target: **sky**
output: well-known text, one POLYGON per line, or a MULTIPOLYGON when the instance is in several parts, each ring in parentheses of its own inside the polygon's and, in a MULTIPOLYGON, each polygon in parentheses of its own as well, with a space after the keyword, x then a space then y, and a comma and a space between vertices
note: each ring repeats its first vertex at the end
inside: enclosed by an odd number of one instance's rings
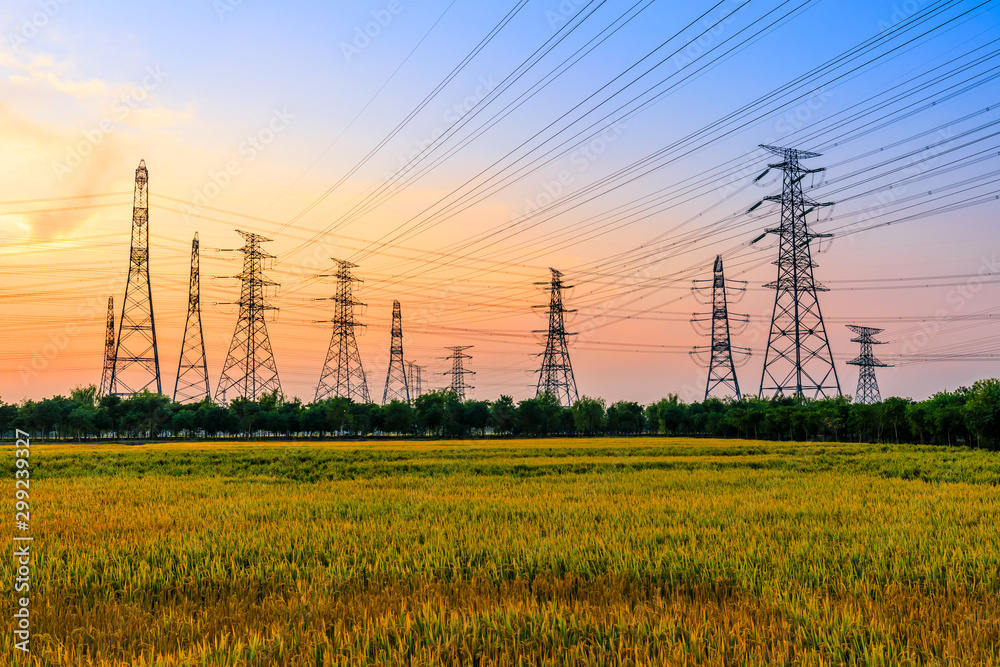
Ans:
POLYGON ((836 204, 810 213, 811 230, 834 235, 813 241, 815 279, 830 289, 819 294, 841 390, 853 395, 858 376, 849 323, 885 328, 875 353, 894 366, 877 371, 882 394, 921 398, 999 374, 993 313, 1000 301, 996 185, 1000 161, 996 75, 1000 12, 996 2, 768 0, 687 3, 530 0, 502 2, 384 0, 352 3, 191 0, 155 4, 10 0, 0 8, 0 277, 0 399, 42 398, 100 381, 108 296, 120 318, 128 267, 134 173, 141 159, 149 169, 149 263, 163 390, 172 395, 186 313, 191 238, 200 237, 202 309, 210 384, 217 385, 238 315, 241 229, 274 239, 264 247, 277 258, 265 274, 277 283, 267 324, 284 394, 312 400, 330 339, 333 257, 357 263, 361 354, 371 395, 381 398, 388 365, 392 300, 401 301, 405 358, 424 367, 425 388, 448 385, 448 345, 470 345, 473 398, 533 397, 544 339, 549 266, 565 274, 571 356, 579 394, 647 403, 673 393, 694 401, 704 394, 705 368, 688 351, 710 340, 688 320, 706 308, 692 291, 693 280, 711 278, 713 259, 722 253, 728 278, 748 282, 730 310, 750 316, 745 332, 735 328, 732 342, 753 352, 736 371, 744 394, 758 392, 774 296, 776 237, 753 240, 780 221, 774 203, 747 210, 782 187, 774 170, 755 182, 772 158, 759 143, 815 150, 806 167, 827 169, 802 181, 807 197, 836 204))

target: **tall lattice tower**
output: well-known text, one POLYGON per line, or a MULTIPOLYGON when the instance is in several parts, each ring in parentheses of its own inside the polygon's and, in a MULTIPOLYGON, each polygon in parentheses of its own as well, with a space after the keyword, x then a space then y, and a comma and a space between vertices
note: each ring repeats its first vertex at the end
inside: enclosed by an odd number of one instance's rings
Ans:
POLYGON ((196 231, 192 243, 189 288, 189 296, 186 320, 173 398, 175 402, 195 402, 211 396, 207 367, 207 362, 201 317, 200 298, 200 259, 198 235, 196 231))
POLYGON ((563 305, 562 290, 571 288, 562 283, 562 273, 551 267, 551 282, 535 283, 550 286, 550 301, 547 307, 549 321, 547 331, 535 331, 548 334, 535 396, 547 391, 555 395, 563 406, 570 407, 579 397, 568 350, 567 336, 574 335, 565 331, 564 314, 575 311, 565 309, 563 305))
POLYGON ((745 358, 751 354, 748 348, 736 347, 731 344, 731 319, 743 325, 748 321, 746 315, 730 313, 728 309, 728 298, 731 293, 745 294, 745 281, 726 281, 722 258, 720 254, 715 258, 712 281, 695 280, 695 293, 709 286, 698 283, 710 283, 712 292, 711 300, 712 312, 708 314, 696 314, 692 322, 711 321, 711 344, 707 346, 696 346, 693 351, 696 354, 709 354, 705 399, 709 398, 715 391, 716 397, 733 396, 740 401, 741 396, 733 358, 734 353, 745 358))
POLYGON ((347 261, 334 259, 338 269, 334 275, 337 280, 337 291, 335 296, 329 297, 335 303, 335 312, 332 321, 333 331, 328 351, 317 387, 314 400, 318 401, 329 396, 345 397, 361 403, 370 403, 370 398, 365 375, 355 336, 355 329, 363 325, 355 319, 355 306, 365 305, 353 298, 354 283, 363 282, 350 272, 357 265, 347 261))
POLYGON ((464 368, 464 360, 471 359, 470 355, 465 354, 465 350, 471 349, 474 346, 454 346, 446 348, 452 351, 452 354, 445 358, 452 361, 452 366, 451 370, 443 372, 444 375, 451 375, 451 388, 461 401, 467 399, 467 390, 475 388, 466 382, 466 375, 475 375, 475 372, 464 368))
POLYGON ((148 173, 143 159, 136 168, 129 271, 112 368, 109 393, 129 395, 148 389, 162 393, 149 273, 148 204, 148 173))
POLYGON ((103 363, 103 368, 100 389, 100 395, 103 396, 110 393, 111 381, 113 371, 115 348, 114 307, 113 302, 113 296, 109 296, 108 303, 106 333, 103 363))
POLYGON ((263 275, 264 265, 267 260, 273 260, 275 256, 262 250, 259 244, 272 241, 260 235, 236 230, 244 238, 245 246, 237 250, 244 254, 243 271, 235 277, 242 282, 239 317, 217 389, 216 398, 217 402, 225 402, 228 391, 255 401, 262 393, 281 390, 280 382, 265 323, 265 311, 277 309, 266 301, 265 291, 278 285, 263 275))
POLYGON ((384 406, 392 400, 410 401, 410 395, 408 381, 403 358, 403 336, 402 332, 400 302, 394 299, 393 304, 391 334, 390 359, 382 402, 384 406))
POLYGON ((407 374, 407 382, 411 396, 414 400, 422 395, 422 375, 423 367, 413 362, 406 362, 407 374))
POLYGON ((874 340, 874 336, 884 331, 884 329, 859 326, 855 325, 846 326, 858 336, 851 341, 859 343, 861 348, 859 356, 847 362, 847 364, 859 366, 859 378, 855 403, 870 404, 882 402, 875 374, 875 368, 892 366, 882 362, 873 355, 872 345, 885 344, 885 341, 874 340))
POLYGON ((814 280, 810 244, 813 239, 831 235, 809 232, 806 220, 807 214, 819 207, 833 204, 815 202, 803 195, 801 181, 807 175, 824 169, 806 169, 800 165, 800 160, 820 156, 812 152, 762 145, 767 150, 779 156, 782 161, 768 165, 768 169, 780 169, 783 173, 783 194, 767 197, 764 201, 781 202, 780 226, 764 230, 779 236, 778 279, 764 286, 775 289, 776 293, 760 388, 760 397, 768 394, 776 396, 791 394, 816 398, 840 394, 840 387, 817 295, 826 288, 814 280))

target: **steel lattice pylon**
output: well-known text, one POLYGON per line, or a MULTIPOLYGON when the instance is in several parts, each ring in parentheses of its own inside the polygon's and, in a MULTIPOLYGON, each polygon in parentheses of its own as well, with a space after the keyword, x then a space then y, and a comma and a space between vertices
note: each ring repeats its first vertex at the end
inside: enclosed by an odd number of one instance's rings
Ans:
POLYGON ((407 382, 411 396, 414 400, 422 395, 422 375, 423 367, 413 362, 406 362, 407 372, 407 382))
POLYGON ((547 333, 546 344, 536 390, 536 397, 544 392, 549 392, 556 396, 563 406, 569 407, 579 399, 577 388, 568 351, 567 336, 574 335, 565 331, 564 313, 576 311, 564 309, 561 291, 571 288, 562 283, 562 273, 551 267, 551 280, 547 283, 535 283, 550 286, 550 301, 547 307, 549 321, 547 330, 535 333, 547 333))
POLYGON ((370 403, 370 398, 366 378, 356 341, 355 328, 362 326, 354 317, 354 306, 364 305, 353 298, 353 284, 362 281, 350 272, 357 265, 347 261, 334 259, 338 269, 334 275, 337 279, 337 294, 330 298, 335 303, 335 313, 332 320, 333 330, 330 344, 314 397, 316 401, 332 396, 345 397, 357 402, 370 403))
POLYGON ((257 400, 262 393, 274 391, 281 392, 280 381, 268 335, 264 315, 266 310, 277 310, 265 300, 265 290, 278 284, 263 276, 264 262, 275 257, 260 248, 260 243, 272 241, 260 235, 236 230, 244 238, 245 246, 237 250, 244 254, 243 271, 235 277, 240 279, 242 284, 240 299, 238 303, 240 310, 238 320, 217 389, 216 401, 225 403, 227 392, 231 391, 250 400, 257 400))
POLYGON ((200 299, 200 259, 198 235, 196 231, 192 243, 189 283, 189 296, 187 312, 173 400, 180 403, 198 401, 211 396, 207 367, 207 358, 205 348, 201 316, 200 299))
POLYGON ((464 360, 473 358, 471 356, 464 353, 466 349, 470 349, 474 346, 469 345, 467 346, 454 346, 445 348, 452 351, 452 354, 444 358, 452 361, 452 369, 444 372, 443 375, 451 375, 451 388, 460 400, 465 400, 467 396, 466 389, 475 389, 465 381, 465 375, 474 375, 475 372, 464 368, 464 360))
POLYGON ((136 168, 129 272, 116 344, 108 393, 123 395, 128 395, 154 388, 157 393, 162 393, 149 273, 148 204, 148 173, 143 159, 136 168))
POLYGON ((801 181, 807 174, 820 172, 824 169, 806 169, 800 165, 800 160, 820 156, 812 152, 761 145, 784 160, 767 166, 783 172, 783 194, 764 198, 781 204, 781 221, 778 227, 764 230, 779 236, 778 279, 764 286, 775 289, 776 293, 763 369, 759 396, 782 396, 788 394, 817 398, 840 394, 840 387, 817 295, 828 289, 814 281, 810 245, 812 239, 831 236, 809 232, 805 216, 817 207, 833 205, 813 202, 803 195, 801 181))
MULTIPOLYGON (((724 275, 723 261, 720 254, 715 259, 711 284, 712 292, 712 313, 700 316, 696 315, 692 321, 711 321, 711 346, 695 346, 694 353, 709 352, 708 376, 706 384, 705 400, 721 387, 725 396, 734 395, 737 400, 742 399, 734 366, 733 353, 749 355, 750 349, 731 346, 730 316, 741 322, 746 322, 746 315, 730 314, 728 310, 727 294, 734 290, 745 291, 745 281, 727 281, 724 275)), ((699 280, 695 283, 707 282, 699 280)))
POLYGON ((114 360, 115 348, 115 339, 114 316, 113 296, 109 296, 108 303, 106 334, 103 367, 100 389, 100 396, 107 395, 110 391, 114 360))
POLYGON ((886 342, 874 340, 874 336, 880 333, 885 329, 867 327, 855 325, 845 325, 852 331, 859 335, 851 340, 860 344, 861 348, 859 356, 845 363, 859 366, 859 378, 855 403, 870 404, 882 402, 875 374, 875 367, 888 367, 892 365, 881 362, 873 355, 872 345, 882 344, 886 342))
POLYGON ((390 359, 382 401, 382 405, 386 405, 392 400, 410 401, 410 396, 407 376, 403 356, 403 337, 401 325, 401 312, 399 300, 394 300, 393 304, 391 334, 390 359))

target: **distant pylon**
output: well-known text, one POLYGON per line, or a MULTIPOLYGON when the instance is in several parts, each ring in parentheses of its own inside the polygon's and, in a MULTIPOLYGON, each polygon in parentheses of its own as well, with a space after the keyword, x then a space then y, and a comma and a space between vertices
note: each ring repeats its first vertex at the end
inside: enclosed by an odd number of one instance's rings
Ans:
POLYGON ((852 342, 859 342, 861 348, 859 356, 845 363, 860 366, 859 378, 855 403, 867 404, 880 403, 881 399, 874 368, 879 367, 888 367, 892 365, 881 362, 873 355, 872 345, 882 344, 886 342, 874 340, 874 336, 884 331, 883 329, 851 325, 846 326, 858 335, 852 342))
POLYGON ((548 391, 555 395, 563 406, 569 407, 578 400, 578 394, 567 345, 566 336, 574 335, 565 331, 564 314, 576 311, 564 309, 561 290, 571 288, 562 283, 562 273, 551 267, 551 282, 543 282, 535 284, 550 286, 550 301, 547 307, 549 319, 545 349, 536 390, 536 396, 548 391))
POLYGON ((148 263, 149 257, 148 222, 148 173, 143 159, 136 168, 131 238, 130 265, 111 374, 109 394, 130 395, 148 389, 155 389, 156 393, 162 393, 148 263))
POLYGON ((200 262, 199 241, 197 231, 192 242, 191 260, 189 280, 189 299, 173 400, 181 403, 201 400, 211 396, 208 374, 200 307, 200 262))
POLYGON ((260 249, 260 243, 272 241, 260 235, 236 230, 244 238, 245 246, 237 250, 244 254, 243 271, 235 277, 241 280, 240 312, 216 393, 216 401, 225 402, 227 392, 241 396, 254 401, 263 393, 271 391, 281 392, 280 381, 268 335, 264 315, 266 310, 277 310, 265 300, 265 290, 278 284, 263 276, 264 261, 276 257, 260 249))
POLYGON ((410 395, 403 357, 403 337, 401 325, 401 316, 400 303, 397 299, 393 303, 391 334, 390 359, 383 396, 382 404, 386 405, 392 400, 410 401, 410 395))
POLYGON ((350 272, 357 265, 347 261, 334 259, 338 269, 334 275, 337 279, 337 291, 335 296, 328 298, 335 303, 334 317, 330 321, 334 325, 331 340, 314 398, 315 402, 330 396, 345 397, 359 403, 370 403, 370 398, 366 378, 356 341, 355 328, 363 325, 356 320, 354 314, 355 306, 364 305, 353 298, 353 284, 362 281, 350 272))
POLYGON ((413 362, 406 362, 407 372, 407 382, 411 396, 414 400, 422 395, 422 373, 423 367, 413 362))
POLYGON ((465 400, 467 396, 467 389, 473 389, 474 387, 466 382, 465 375, 474 375, 475 372, 464 368, 464 360, 473 358, 471 356, 464 353, 464 351, 473 347, 469 345, 467 346, 454 346, 446 348, 452 351, 452 354, 445 358, 452 361, 452 366, 451 370, 443 372, 444 375, 451 375, 451 388, 460 400, 465 400))
POLYGON ((115 348, 115 339, 114 316, 113 296, 109 296, 108 303, 106 334, 102 375, 100 389, 100 396, 107 395, 110 391, 114 360, 115 348))
POLYGON ((760 396, 807 395, 817 398, 840 394, 840 387, 816 292, 828 290, 814 280, 810 246, 812 239, 831 236, 808 231, 806 215, 815 209, 833 203, 817 203, 803 195, 801 181, 808 174, 820 172, 824 169, 806 169, 799 164, 800 159, 818 157, 819 153, 761 145, 765 149, 779 156, 782 161, 768 165, 769 169, 780 169, 783 173, 783 194, 766 197, 763 201, 781 202, 780 226, 764 230, 779 236, 778 279, 764 286, 775 289, 776 293, 760 388, 760 396))
MULTIPOLYGON (((727 293, 734 291, 744 292, 746 281, 727 281, 724 275, 722 256, 718 255, 715 260, 711 284, 712 292, 712 314, 698 314, 692 321, 711 321, 711 346, 696 346, 693 351, 697 353, 709 352, 708 376, 706 384, 705 399, 709 398, 720 387, 725 391, 719 392, 724 396, 735 395, 736 400, 740 400, 741 396, 733 359, 733 353, 749 356, 750 349, 731 346, 730 318, 742 323, 747 322, 746 315, 728 313, 727 293)), ((699 280, 695 283, 710 282, 699 280)))

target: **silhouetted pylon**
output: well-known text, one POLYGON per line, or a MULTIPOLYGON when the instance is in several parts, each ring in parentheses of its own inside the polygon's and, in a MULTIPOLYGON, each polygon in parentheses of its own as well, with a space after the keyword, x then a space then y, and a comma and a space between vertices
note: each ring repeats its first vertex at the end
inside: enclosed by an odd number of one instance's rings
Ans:
POLYGON ((124 395, 129 395, 149 389, 162 394, 149 271, 148 202, 148 174, 145 164, 143 159, 136 168, 129 271, 112 368, 109 393, 124 395))
POLYGON ((566 337, 574 334, 565 332, 564 314, 576 311, 564 309, 561 291, 571 288, 562 283, 562 273, 551 267, 551 279, 548 283, 543 282, 535 284, 550 286, 550 301, 548 305, 548 331, 535 331, 547 334, 545 349, 536 390, 536 396, 548 391, 556 396, 562 405, 568 407, 579 399, 568 349, 566 337))
POLYGON ((874 369, 878 367, 891 367, 874 356, 872 346, 886 342, 874 340, 874 336, 884 331, 883 329, 851 325, 845 325, 858 336, 851 341, 860 343, 861 350, 859 356, 845 363, 859 366, 859 378, 855 403, 867 404, 880 403, 881 399, 874 369))
POLYGON ((474 375, 475 372, 464 368, 464 360, 473 358, 471 356, 464 353, 466 349, 470 349, 474 346, 469 345, 467 346, 454 346, 446 348, 452 351, 452 354, 445 358, 452 361, 452 366, 451 370, 443 372, 444 375, 451 375, 451 389, 461 401, 467 399, 467 390, 475 388, 466 382, 465 375, 474 375))
POLYGON ((779 202, 781 206, 780 226, 765 231, 779 236, 778 276, 775 281, 764 286, 775 289, 775 299, 760 388, 760 396, 796 395, 817 398, 840 394, 840 387, 817 295, 826 288, 814 280, 810 244, 813 239, 831 236, 809 232, 806 215, 816 208, 833 204, 813 202, 803 194, 801 182, 806 175, 823 171, 823 169, 806 169, 800 165, 800 159, 818 157, 819 153, 762 145, 761 147, 779 156, 782 161, 768 165, 768 169, 780 169, 783 173, 783 194, 766 197, 763 201, 779 202))
POLYGON ((411 396, 414 400, 422 395, 422 373, 423 367, 413 362, 406 362, 407 372, 407 382, 411 396))
POLYGON ((109 395, 113 370, 115 350, 115 332, 114 313, 113 296, 109 296, 108 303, 106 333, 103 361, 103 368, 100 389, 100 396, 109 395))
MULTIPOLYGON (((711 320, 711 346, 696 346, 692 352, 698 354, 709 352, 709 358, 705 397, 706 400, 716 391, 717 397, 734 396, 738 400, 742 399, 734 366, 733 353, 750 356, 750 349, 731 346, 730 317, 742 323, 747 322, 746 315, 729 314, 727 297, 730 292, 744 292, 745 281, 727 281, 724 275, 723 261, 720 254, 715 260, 711 283, 712 293, 712 313, 695 315, 694 322, 711 320)), ((708 282, 699 280, 694 283, 708 282)), ((701 289, 697 284, 695 289, 701 289)))
POLYGON ((328 298, 335 303, 335 311, 333 319, 329 320, 334 326, 328 351, 314 397, 316 401, 332 396, 345 397, 361 403, 370 403, 370 398, 365 375, 356 340, 355 328, 364 326, 355 319, 354 306, 365 305, 353 298, 353 284, 362 281, 350 272, 357 265, 347 261, 334 259, 338 269, 334 275, 337 279, 337 291, 335 296, 328 298))
POLYGON ((244 239, 245 247, 236 250, 244 254, 243 271, 235 277, 242 282, 239 316, 217 389, 216 398, 217 402, 226 402, 227 393, 231 392, 251 400, 257 400, 262 393, 275 391, 281 393, 281 386, 265 323, 265 311, 277 309, 265 300, 265 289, 276 287, 277 283, 263 276, 264 262, 275 257, 261 249, 260 243, 272 241, 260 235, 236 230, 244 239))
POLYGON ((175 402, 195 402, 211 396, 207 367, 207 362, 201 317, 200 298, 200 262, 199 239, 196 231, 192 243, 191 260, 189 280, 189 297, 184 331, 173 398, 175 402))
POLYGON ((401 325, 401 312, 399 300, 394 300, 393 304, 391 334, 390 359, 382 401, 383 406, 387 404, 392 400, 410 402, 410 395, 403 355, 403 337, 401 325))

